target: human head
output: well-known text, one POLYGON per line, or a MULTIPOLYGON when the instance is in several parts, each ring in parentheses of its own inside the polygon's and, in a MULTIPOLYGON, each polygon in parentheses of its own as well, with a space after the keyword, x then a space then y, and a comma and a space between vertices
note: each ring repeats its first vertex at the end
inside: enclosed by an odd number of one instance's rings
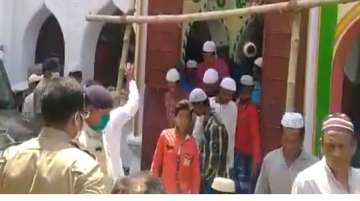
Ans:
POLYGON ((168 70, 166 76, 167 85, 168 89, 170 92, 174 92, 179 88, 180 76, 180 75, 177 69, 176 68, 172 68, 168 70))
POLYGON ((249 41, 245 43, 243 47, 243 53, 246 58, 252 58, 256 57, 257 53, 257 46, 252 42, 249 41))
POLYGON ((163 185, 160 179, 157 177, 151 175, 147 172, 143 172, 130 176, 123 177, 117 180, 112 190, 112 194, 164 194, 166 193, 164 189, 163 185))
POLYGON ((217 95, 219 91, 219 75, 217 71, 213 68, 210 68, 206 70, 203 77, 203 84, 204 90, 206 93, 208 97, 212 97, 217 95))
POLYGON ((55 78, 50 81, 46 87, 44 93, 42 97, 41 105, 42 115, 46 126, 57 128, 63 130, 68 133, 70 137, 74 138, 81 129, 83 120, 82 116, 83 98, 83 93, 81 87, 75 80, 68 78, 55 78))
POLYGON ((76 79, 78 83, 82 83, 82 73, 79 69, 78 71, 75 71, 69 72, 69 77, 71 77, 75 79, 75 81, 76 79))
POLYGON ((346 114, 342 113, 332 113, 327 116, 322 125, 322 150, 327 163, 329 167, 336 170, 348 168, 350 166, 352 157, 355 153, 357 145, 357 139, 354 133, 354 128, 353 124, 350 119, 346 114))
POLYGON ((251 99, 251 94, 253 90, 254 82, 253 77, 249 75, 243 75, 240 80, 242 87, 239 94, 241 102, 242 101, 247 101, 251 99))
POLYGON ((203 45, 202 51, 204 52, 202 54, 204 63, 210 65, 215 63, 216 59, 216 46, 215 42, 211 41, 206 41, 203 45))
POLYGON ((283 150, 288 156, 292 157, 296 157, 297 154, 301 151, 303 143, 304 135, 304 121, 303 116, 299 113, 290 112, 286 112, 283 116, 281 122, 282 127, 283 131, 281 141, 283 149, 283 150))
POLYGON ((52 58, 46 59, 42 65, 42 72, 45 78, 49 79, 53 77, 55 77, 55 78, 60 76, 60 66, 59 59, 54 57, 52 58))
POLYGON ((192 125, 191 127, 192 119, 192 109, 189 101, 187 100, 181 100, 176 104, 175 111, 175 127, 183 133, 187 134, 190 132, 192 125))
POLYGON ((198 116, 206 115, 208 112, 210 105, 209 107, 209 102, 208 98, 206 94, 203 90, 199 88, 196 88, 192 90, 189 96, 189 100, 193 108, 194 113, 198 116))
POLYGON ((222 104, 226 104, 231 101, 234 97, 234 95, 236 91, 236 83, 232 78, 228 77, 225 77, 220 84, 220 89, 218 95, 217 95, 219 103, 222 104))
POLYGON ((88 113, 88 117, 86 119, 87 124, 92 128, 97 131, 101 131, 105 128, 107 124, 110 119, 110 112, 112 109, 113 105, 113 101, 111 93, 105 88, 103 86, 99 85, 93 85, 86 88, 85 89, 85 109, 88 113))
POLYGON ((185 75, 189 78, 195 78, 196 76, 197 66, 197 62, 194 60, 189 60, 186 62, 185 75))

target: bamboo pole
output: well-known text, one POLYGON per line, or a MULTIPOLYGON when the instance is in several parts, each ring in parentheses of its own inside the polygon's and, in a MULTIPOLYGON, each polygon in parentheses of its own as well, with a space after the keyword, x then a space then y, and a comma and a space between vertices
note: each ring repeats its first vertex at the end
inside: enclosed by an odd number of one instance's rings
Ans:
POLYGON ((85 18, 89 21, 105 21, 109 23, 174 23, 180 23, 186 21, 204 21, 235 16, 245 15, 262 14, 272 12, 297 11, 301 9, 305 9, 315 7, 332 4, 346 3, 358 1, 359 0, 298 0, 296 4, 289 2, 283 2, 277 3, 252 6, 244 8, 216 11, 205 12, 188 14, 172 15, 163 15, 141 16, 116 16, 98 15, 90 14, 85 18))
MULTIPOLYGON (((127 24, 125 30, 123 38, 122 52, 120 61, 118 75, 117 81, 117 85, 116 89, 120 94, 123 87, 123 79, 124 73, 123 69, 127 60, 128 56, 128 52, 129 48, 131 35, 132 29, 132 24, 127 24)), ((130 12, 132 12, 135 8, 136 0, 133 0, 130 8, 130 12)), ((126 16, 125 14, 124 16, 126 16)))
MULTIPOLYGON (((287 84, 286 103, 286 111, 289 112, 293 112, 295 111, 295 107, 296 85, 296 78, 298 62, 299 48, 300 39, 301 21, 301 16, 302 18, 301 12, 295 12, 293 18, 292 22, 291 39, 291 46, 289 59, 288 76, 287 84)), ((296 4, 296 0, 292 1, 296 4)))

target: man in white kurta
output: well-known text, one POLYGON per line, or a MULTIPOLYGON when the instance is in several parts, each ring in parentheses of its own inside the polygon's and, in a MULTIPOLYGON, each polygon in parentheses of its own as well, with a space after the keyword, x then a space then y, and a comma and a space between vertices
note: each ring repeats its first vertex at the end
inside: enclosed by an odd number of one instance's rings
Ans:
POLYGON ((283 128, 283 132, 281 140, 282 147, 269 153, 265 156, 257 182, 255 193, 258 194, 290 194, 293 182, 298 173, 315 163, 317 160, 311 155, 302 149, 304 134, 304 121, 303 116, 299 113, 287 112, 282 116, 281 124, 283 128))
POLYGON ((351 161, 352 157, 355 153, 357 145, 357 137, 354 132, 354 126, 350 119, 346 114, 340 113, 332 113, 324 121, 322 125, 322 149, 324 156, 322 160, 298 174, 293 184, 292 189, 293 194, 360 194, 360 174, 359 169, 351 168, 351 161))
POLYGON ((226 77, 221 81, 219 94, 215 97, 209 98, 210 106, 218 117, 219 117, 223 124, 224 124, 228 134, 228 143, 227 162, 227 166, 228 170, 232 170, 234 163, 234 155, 235 141, 235 137, 237 118, 237 107, 236 103, 232 100, 234 95, 236 91, 236 82, 232 78, 226 77))

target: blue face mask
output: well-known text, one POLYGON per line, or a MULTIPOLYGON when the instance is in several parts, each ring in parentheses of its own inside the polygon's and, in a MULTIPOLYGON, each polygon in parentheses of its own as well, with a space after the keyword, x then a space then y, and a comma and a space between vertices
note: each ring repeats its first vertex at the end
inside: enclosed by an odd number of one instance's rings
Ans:
POLYGON ((97 131, 101 131, 104 130, 108 123, 110 119, 110 115, 109 114, 105 114, 101 116, 99 121, 98 124, 97 124, 92 128, 97 131))

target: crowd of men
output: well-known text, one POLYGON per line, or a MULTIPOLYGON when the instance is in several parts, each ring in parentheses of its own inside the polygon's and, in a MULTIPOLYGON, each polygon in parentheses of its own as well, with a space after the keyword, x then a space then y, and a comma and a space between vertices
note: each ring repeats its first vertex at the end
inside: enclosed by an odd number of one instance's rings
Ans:
MULTIPOLYGON (((262 58, 254 59, 252 74, 244 74, 237 80, 231 78, 229 68, 224 60, 217 57, 215 42, 207 41, 203 47, 203 62, 199 64, 192 60, 188 61, 184 69, 171 68, 164 79, 168 82, 168 90, 164 97, 168 127, 161 132, 156 146, 150 171, 125 177, 120 154, 121 131, 125 124, 135 116, 139 106, 139 94, 133 74, 133 66, 129 64, 124 68, 129 94, 127 102, 119 107, 115 103, 114 95, 111 91, 95 81, 88 82, 82 87, 81 72, 70 73, 68 77, 60 77, 58 61, 51 59, 46 60, 42 66, 42 75, 31 75, 28 82, 32 91, 25 99, 23 106, 24 118, 42 118, 45 124, 38 136, 21 144, 8 147, 0 156, 0 193, 35 193, 39 194, 50 193, 56 194, 63 193, 136 193, 211 194, 215 193, 268 194, 292 193, 297 194, 320 193, 360 193, 360 170, 351 167, 351 159, 357 148, 357 139, 352 122, 347 115, 339 113, 330 114, 324 121, 322 127, 322 143, 323 157, 320 161, 302 148, 305 123, 302 113, 286 112, 279 123, 282 128, 281 147, 263 156, 261 147, 259 119, 261 92, 261 78, 262 58)), ((254 48, 253 44, 247 43, 243 53, 250 55, 247 51, 254 48)))

